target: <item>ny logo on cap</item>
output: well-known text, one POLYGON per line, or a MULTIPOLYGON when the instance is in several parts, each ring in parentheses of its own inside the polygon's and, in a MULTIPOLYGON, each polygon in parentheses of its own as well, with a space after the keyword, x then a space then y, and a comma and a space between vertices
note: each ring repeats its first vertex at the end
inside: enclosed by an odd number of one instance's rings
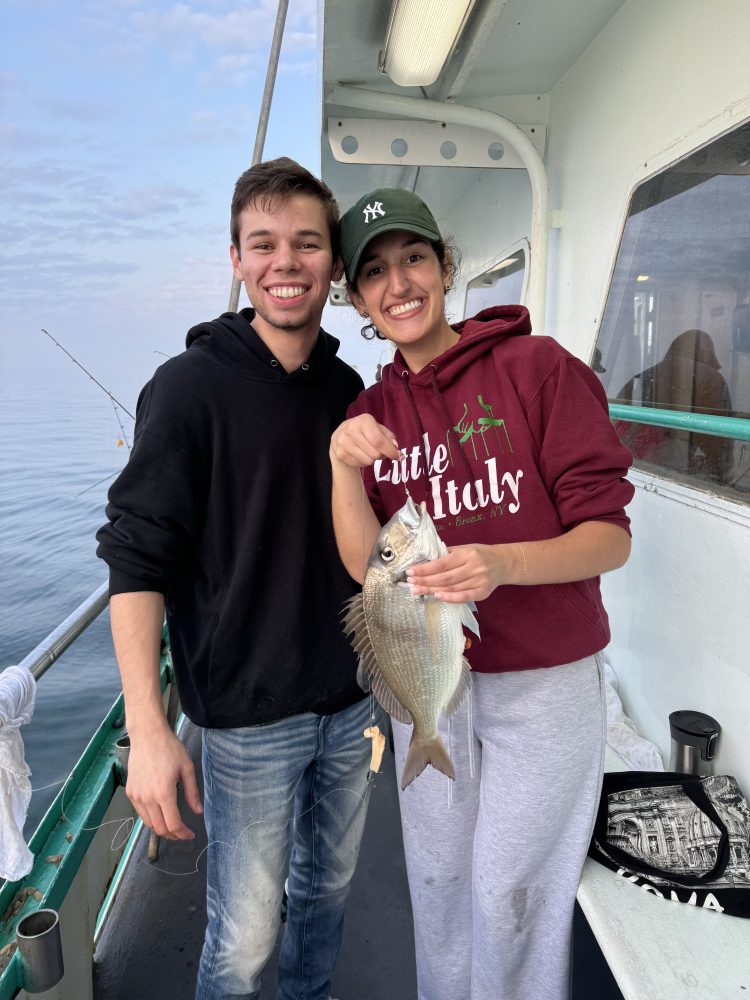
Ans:
POLYGON ((384 216, 385 212, 382 205, 382 202, 377 201, 372 205, 368 205, 363 209, 364 219, 364 223, 367 224, 378 216, 384 216))

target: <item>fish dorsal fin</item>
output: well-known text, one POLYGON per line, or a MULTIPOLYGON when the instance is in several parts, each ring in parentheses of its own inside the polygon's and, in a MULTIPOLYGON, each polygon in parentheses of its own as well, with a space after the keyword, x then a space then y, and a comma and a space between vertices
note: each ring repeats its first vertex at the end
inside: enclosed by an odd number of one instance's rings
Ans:
MULTIPOLYGON (((411 714, 403 706, 386 682, 379 667, 371 642, 365 616, 363 595, 359 592, 345 604, 344 630, 347 635, 353 632, 352 645, 360 657, 360 669, 369 680, 372 691, 382 708, 400 722, 412 723, 411 714)), ((360 686, 364 687, 362 680, 358 677, 360 686)))
POLYGON ((451 715, 461 706, 471 690, 472 682, 470 665, 466 659, 462 656, 462 668, 460 678, 457 687, 443 712, 445 716, 451 715))
POLYGON ((467 628, 479 638, 480 638, 479 626, 475 616, 476 606, 473 601, 461 605, 461 622, 463 626, 467 628))

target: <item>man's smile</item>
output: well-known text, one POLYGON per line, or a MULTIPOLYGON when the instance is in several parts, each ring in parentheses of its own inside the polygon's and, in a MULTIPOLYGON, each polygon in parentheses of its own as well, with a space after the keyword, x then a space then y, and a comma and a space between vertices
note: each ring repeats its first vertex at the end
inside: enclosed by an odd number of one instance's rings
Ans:
POLYGON ((299 297, 303 295, 309 290, 309 286, 295 285, 281 285, 267 288, 266 291, 275 298, 282 299, 289 299, 299 297))

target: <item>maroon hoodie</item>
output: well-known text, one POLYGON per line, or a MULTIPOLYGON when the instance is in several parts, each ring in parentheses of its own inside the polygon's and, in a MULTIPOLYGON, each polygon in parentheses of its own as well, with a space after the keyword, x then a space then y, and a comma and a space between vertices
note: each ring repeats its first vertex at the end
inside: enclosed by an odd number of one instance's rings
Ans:
MULTIPOLYGON (((449 546, 471 543, 513 543, 557 537, 585 520, 609 521, 630 531, 624 508, 635 492, 625 476, 632 460, 629 451, 621 445, 610 421, 605 394, 593 371, 549 337, 532 336, 528 311, 520 305, 490 308, 454 327, 462 339, 416 374, 410 372, 399 352, 382 373, 382 380, 361 393, 348 410, 348 417, 367 412, 393 432, 405 458, 402 462, 384 460, 363 471, 368 495, 381 524, 406 502, 406 487, 415 501, 425 500, 443 541, 449 546)), ((547 667, 575 661, 603 649, 610 639, 608 620, 601 599, 598 578, 573 583, 532 586, 501 586, 477 606, 481 640, 466 653, 474 671, 498 672, 547 667)))

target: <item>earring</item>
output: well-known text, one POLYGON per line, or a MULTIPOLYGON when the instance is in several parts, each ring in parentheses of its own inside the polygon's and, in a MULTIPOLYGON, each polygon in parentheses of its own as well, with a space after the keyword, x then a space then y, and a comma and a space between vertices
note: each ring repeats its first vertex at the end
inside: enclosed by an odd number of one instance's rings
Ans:
POLYGON ((444 286, 444 294, 446 294, 450 292, 452 287, 450 284, 444 286))
POLYGON ((361 317, 365 319, 369 319, 369 313, 365 310, 364 310, 360 312, 361 317))

